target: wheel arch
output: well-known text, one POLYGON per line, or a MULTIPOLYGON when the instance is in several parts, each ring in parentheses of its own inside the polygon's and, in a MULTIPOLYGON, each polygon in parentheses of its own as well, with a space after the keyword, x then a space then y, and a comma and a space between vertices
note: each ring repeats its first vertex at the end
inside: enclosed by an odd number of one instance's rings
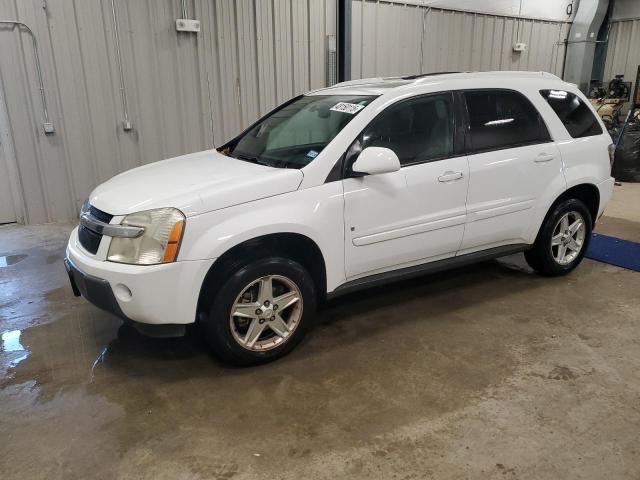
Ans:
POLYGON ((597 219, 600 203, 600 192, 597 186, 591 183, 580 183, 569 188, 558 197, 553 203, 549 209, 547 215, 551 212, 552 208, 559 203, 565 200, 573 198, 580 200, 585 204, 591 215, 592 219, 592 227, 594 227, 597 219))
POLYGON ((325 259, 320 248, 316 242, 307 236, 300 233, 288 232, 279 232, 258 236, 241 242, 228 249, 213 263, 206 275, 200 289, 197 307, 197 316, 206 311, 209 305, 225 277, 243 264, 268 255, 280 255, 296 261, 306 268, 313 279, 315 285, 318 302, 323 301, 326 296, 327 284, 327 276, 325 259))
POLYGON ((579 183, 581 184, 574 185, 560 193, 550 205, 539 224, 535 233, 535 238, 536 240, 547 219, 557 205, 566 200, 572 198, 576 198, 584 203, 592 216, 592 229, 595 225, 599 209, 600 199, 600 192, 597 186, 591 183, 579 183))

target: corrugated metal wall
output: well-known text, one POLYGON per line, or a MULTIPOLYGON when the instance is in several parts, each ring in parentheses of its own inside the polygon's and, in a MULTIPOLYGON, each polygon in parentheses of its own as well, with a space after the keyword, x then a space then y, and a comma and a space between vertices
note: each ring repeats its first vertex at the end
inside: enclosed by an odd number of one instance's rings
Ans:
POLYGON ((15 157, 9 170, 15 171, 17 218, 30 224, 75 219, 79 206, 97 184, 122 171, 149 162, 221 144, 268 110, 295 94, 326 85, 326 36, 335 34, 335 0, 188 0, 189 17, 201 20, 202 31, 197 34, 175 32, 175 19, 180 17, 180 0, 115 0, 129 115, 133 129, 127 132, 121 127, 124 118, 110 0, 0 0, 0 20, 15 19, 30 25, 37 38, 50 117, 55 127, 55 135, 43 135, 43 114, 31 41, 26 29, 0 25, 0 86, 3 90, 15 157))
POLYGON ((626 20, 613 22, 610 30, 606 61, 605 64, 604 79, 607 82, 613 78, 618 74, 624 74, 627 81, 635 82, 638 67, 640 64, 640 19, 626 20))
POLYGON ((353 0, 352 61, 352 78, 423 73, 440 71, 491 70, 542 70, 561 75, 565 48, 562 42, 567 36, 570 23, 508 17, 431 8, 411 3, 388 1, 353 0), (521 53, 514 53, 511 48, 516 41, 528 43, 528 50, 521 53))

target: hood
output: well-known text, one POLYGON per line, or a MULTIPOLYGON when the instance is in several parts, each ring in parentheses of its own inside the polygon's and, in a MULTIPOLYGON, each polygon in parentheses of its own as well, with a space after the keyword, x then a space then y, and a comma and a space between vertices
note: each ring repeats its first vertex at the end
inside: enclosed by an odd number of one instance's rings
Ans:
POLYGON ((273 168, 243 161, 223 155, 214 150, 207 150, 145 165, 122 173, 100 185, 91 193, 90 202, 94 207, 113 215, 124 215, 135 212, 164 207, 172 207, 180 209, 187 217, 214 210, 293 191, 298 188, 303 178, 301 170, 273 168))

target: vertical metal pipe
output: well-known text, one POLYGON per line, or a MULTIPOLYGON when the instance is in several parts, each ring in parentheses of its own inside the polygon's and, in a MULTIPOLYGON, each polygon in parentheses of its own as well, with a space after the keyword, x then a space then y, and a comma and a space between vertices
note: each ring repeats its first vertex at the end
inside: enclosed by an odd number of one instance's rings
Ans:
POLYGON ((427 16, 431 9, 431 6, 421 7, 419 8, 424 8, 423 15, 421 38, 420 53, 420 69, 419 74, 426 73, 423 71, 424 67, 424 52, 426 32, 426 22, 427 16))
POLYGON ((120 47, 116 13, 115 0, 111 0, 112 19, 113 19, 114 36, 117 60, 119 71, 119 76, 121 97, 124 117, 123 129, 126 131, 131 130, 131 124, 129 119, 128 110, 127 94, 126 93, 124 72, 120 47))
POLYGON ((32 40, 37 77, 43 110, 43 113, 45 122, 45 133, 53 133, 53 126, 50 121, 48 111, 45 91, 39 56, 37 41, 35 35, 29 26, 20 21, 10 20, 0 20, 0 24, 5 24, 24 28, 31 35, 32 40))
POLYGON ((186 0, 181 0, 181 9, 182 19, 186 19, 188 18, 187 13, 187 5, 186 0))
POLYGON ((352 0, 339 0, 337 13, 338 17, 338 60, 339 64, 338 69, 338 81, 341 82, 351 80, 351 59, 352 41, 351 37, 352 33, 352 0))

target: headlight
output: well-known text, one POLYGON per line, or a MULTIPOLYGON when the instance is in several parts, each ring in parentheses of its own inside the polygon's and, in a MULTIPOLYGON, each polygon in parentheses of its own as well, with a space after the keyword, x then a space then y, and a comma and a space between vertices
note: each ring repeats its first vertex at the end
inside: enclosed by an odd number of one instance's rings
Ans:
POLYGON ((122 263, 147 265, 171 262, 176 260, 184 228, 185 216, 179 210, 172 208, 161 208, 127 215, 122 221, 122 225, 144 227, 144 233, 137 238, 129 238, 113 237, 110 244, 107 260, 122 263))
POLYGON ((79 217, 81 217, 84 213, 88 213, 90 209, 89 199, 87 199, 82 205, 80 210, 79 217))

